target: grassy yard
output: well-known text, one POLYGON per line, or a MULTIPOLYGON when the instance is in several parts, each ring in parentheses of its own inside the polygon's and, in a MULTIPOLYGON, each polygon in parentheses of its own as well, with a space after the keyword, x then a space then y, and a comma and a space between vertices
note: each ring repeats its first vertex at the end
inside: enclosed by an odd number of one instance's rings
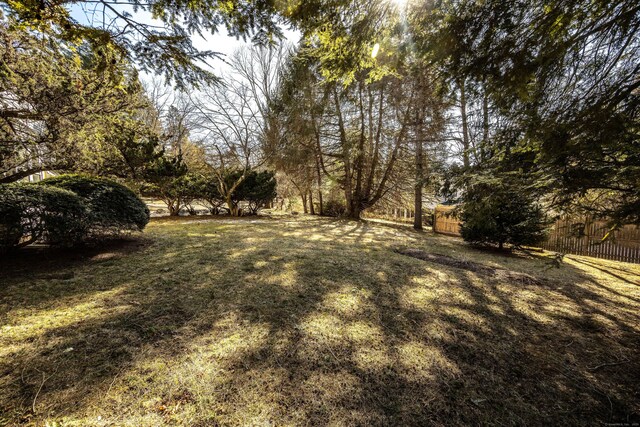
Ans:
POLYGON ((640 421, 640 266, 570 256, 560 268, 549 268, 549 259, 542 255, 505 256, 469 249, 457 239, 412 232, 409 228, 314 218, 213 219, 201 217, 152 221, 141 239, 81 253, 38 252, 35 248, 0 263, 0 425, 100 426, 335 425, 577 425, 640 421))

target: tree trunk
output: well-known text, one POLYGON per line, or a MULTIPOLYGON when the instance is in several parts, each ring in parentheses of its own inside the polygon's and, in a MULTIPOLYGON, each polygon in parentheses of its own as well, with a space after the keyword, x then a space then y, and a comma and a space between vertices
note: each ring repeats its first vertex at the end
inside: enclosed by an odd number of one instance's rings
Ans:
POLYGON ((167 204, 167 205, 170 217, 171 216, 179 216, 180 206, 180 205, 179 201, 173 200, 164 202, 167 204))
POLYGON ((462 122, 463 142, 463 164, 466 170, 470 165, 469 152, 470 146, 468 126, 467 116, 466 109, 466 99, 465 84, 464 80, 459 80, 458 84, 460 91, 460 110, 462 122))
POLYGON ((360 214, 361 216, 361 212, 358 210, 353 210, 349 212, 348 212, 346 216, 351 219, 359 220, 361 219, 360 214))
POLYGON ((311 190, 309 190, 309 197, 308 195, 309 203, 309 207, 310 213, 311 215, 315 215, 315 210, 313 202, 313 191, 311 190))
POLYGON ((319 163, 318 155, 316 155, 316 167, 317 181, 318 191, 319 211, 319 215, 322 216, 323 214, 323 206, 322 185, 322 178, 320 162, 319 163))
POLYGON ((308 212, 307 196, 306 193, 301 192, 301 198, 303 206, 303 211, 306 215, 308 212))
POLYGON ((483 87, 484 92, 483 99, 483 136, 482 143, 480 149, 480 161, 484 161, 485 157, 485 150, 487 146, 489 137, 489 121, 488 100, 488 96, 485 89, 483 87))
POLYGON ((360 220, 362 210, 360 204, 356 201, 351 201, 353 202, 347 205, 347 210, 346 215, 348 218, 360 220))
POLYGON ((227 204, 230 216, 235 217, 239 216, 238 206, 233 202, 230 196, 226 198, 226 204, 227 204))
POLYGON ((422 192, 424 180, 423 159, 423 144, 421 138, 416 144, 416 178, 414 196, 415 196, 414 203, 414 211, 415 211, 413 227, 417 230, 423 230, 422 217, 422 192))
MULTIPOLYGON (((360 132, 356 153, 353 164, 353 169, 356 176, 354 195, 356 200, 363 200, 362 185, 364 169, 364 146, 366 139, 366 121, 363 101, 362 84, 361 82, 358 87, 359 91, 358 101, 360 114, 360 132)), ((369 103, 369 108, 371 108, 371 103, 369 103)))

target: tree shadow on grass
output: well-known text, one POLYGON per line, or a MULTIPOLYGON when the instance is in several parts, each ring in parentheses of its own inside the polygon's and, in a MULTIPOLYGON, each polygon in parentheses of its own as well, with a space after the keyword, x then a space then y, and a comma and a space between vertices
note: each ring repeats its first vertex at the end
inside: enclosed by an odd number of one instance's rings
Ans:
MULTIPOLYGON (((76 271, 88 265, 94 265, 98 273, 101 266, 107 268, 122 259, 130 255, 143 250, 152 243, 147 239, 140 236, 125 238, 113 239, 100 243, 72 249, 49 247, 45 245, 34 245, 3 255, 0 259, 0 298, 12 298, 11 304, 7 308, 27 307, 42 304, 49 305, 59 299, 75 295, 94 292, 91 287, 77 286, 72 282, 84 280, 76 275, 76 271), (13 290, 10 296, 8 290, 11 286, 13 290)), ((2 305, 0 307, 0 317, 4 314, 2 305)))
POLYGON ((73 248, 52 247, 45 245, 33 245, 3 254, 0 258, 0 267, 3 272, 3 278, 12 280, 30 278, 43 274, 57 272, 62 269, 69 268, 82 264, 89 260, 110 259, 110 255, 116 256, 123 255, 139 250, 151 243, 140 235, 122 238, 116 238, 104 241, 98 244, 88 244, 84 246, 73 248))
POLYGON ((609 266, 605 268, 597 263, 583 259, 579 259, 573 256, 572 260, 579 263, 595 269, 618 280, 623 281, 631 285, 640 286, 640 279, 638 276, 634 282, 627 277, 623 276, 623 274, 630 275, 632 274, 628 271, 623 269, 619 269, 613 268, 609 266))
POLYGON ((253 225, 248 229, 211 229, 209 224, 194 225, 188 232, 169 231, 148 248, 112 262, 100 275, 88 276, 92 268, 79 266, 79 277, 91 282, 90 292, 82 293, 83 283, 71 281, 67 300, 54 311, 28 301, 12 303, 16 284, 3 295, 3 305, 10 308, 4 318, 12 329, 0 356, 0 399, 5 418, 16 424, 58 419, 98 425, 97 417, 116 424, 246 425, 251 424, 369 425, 568 424, 627 421, 637 418, 639 404, 633 379, 640 377, 633 351, 639 344, 638 304, 607 289, 594 286, 577 270, 568 274, 576 283, 516 284, 498 280, 473 272, 413 259, 391 251, 392 236, 376 229, 320 222, 304 225, 253 225), (597 367, 606 362, 628 360, 625 364, 597 367), (324 233, 332 237, 315 241, 324 233))

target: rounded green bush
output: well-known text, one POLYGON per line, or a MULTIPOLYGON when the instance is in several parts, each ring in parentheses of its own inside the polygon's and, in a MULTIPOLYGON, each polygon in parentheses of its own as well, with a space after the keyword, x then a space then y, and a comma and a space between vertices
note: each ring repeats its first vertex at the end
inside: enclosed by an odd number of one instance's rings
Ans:
POLYGON ((72 246, 82 241, 88 229, 87 215, 88 211, 82 199, 73 192, 59 188, 39 186, 35 184, 23 183, 0 185, 0 251, 5 251, 11 248, 24 246, 38 241, 52 245, 67 246, 72 246))
POLYGON ((149 210, 145 203, 132 191, 123 185, 108 179, 81 175, 63 175, 42 180, 38 185, 60 188, 74 192, 83 200, 88 210, 88 219, 90 226, 90 237, 97 237, 107 234, 119 234, 128 231, 142 231, 149 220, 149 210))
POLYGON ((323 213, 325 216, 338 217, 344 216, 346 213, 346 206, 344 202, 334 199, 330 199, 324 203, 323 209, 323 213))

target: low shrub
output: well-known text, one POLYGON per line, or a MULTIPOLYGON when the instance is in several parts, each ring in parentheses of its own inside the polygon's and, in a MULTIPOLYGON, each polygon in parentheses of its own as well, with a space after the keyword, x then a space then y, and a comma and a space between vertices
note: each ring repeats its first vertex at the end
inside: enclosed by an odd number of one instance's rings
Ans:
MULTIPOLYGON (((227 188, 231 188, 244 173, 245 177, 235 190, 231 195, 231 201, 236 208, 243 201, 247 203, 246 210, 249 214, 253 215, 257 214, 259 210, 276 197, 276 189, 277 183, 275 177, 275 173, 270 171, 263 171, 259 172, 254 170, 245 171, 238 169, 229 172, 223 177, 227 188)), ((230 205, 226 208, 229 212, 230 205)))
POLYGON ((117 235, 123 232, 134 231, 142 231, 148 222, 150 213, 148 207, 135 193, 125 186, 116 182, 103 178, 85 176, 81 175, 61 175, 41 181, 38 185, 65 189, 73 192, 83 200, 88 212, 89 236, 94 238, 109 235, 117 235))
POLYGON ((329 200, 324 203, 323 210, 323 215, 327 216, 336 217, 344 216, 346 213, 346 207, 345 203, 337 200, 329 200))
POLYGON ((80 197, 71 191, 54 187, 40 186, 36 184, 21 183, 0 185, 0 250, 5 251, 11 248, 24 246, 38 241, 52 245, 67 246, 72 246, 82 241, 88 229, 87 212, 86 205, 80 197))
POLYGON ((125 186, 106 179, 75 175, 63 175, 42 181, 36 184, 26 183, 7 184, 0 186, 0 250, 5 251, 11 248, 24 246, 36 242, 62 246, 74 246, 89 238, 93 239, 116 235, 130 231, 141 231, 149 221, 149 211, 144 202, 125 186))
POLYGON ((146 197, 151 197, 161 199, 167 206, 170 216, 178 216, 183 205, 183 200, 185 196, 192 197, 188 195, 193 191, 189 186, 194 181, 186 176, 188 172, 188 167, 184 162, 181 155, 174 157, 162 156, 157 159, 153 163, 145 172, 144 183, 141 187, 141 193, 146 197))
POLYGON ((202 188, 201 201, 208 207, 210 212, 215 215, 219 214, 220 208, 224 203, 224 200, 220 193, 218 186, 218 182, 217 178, 213 177, 207 178, 202 178, 202 188))

